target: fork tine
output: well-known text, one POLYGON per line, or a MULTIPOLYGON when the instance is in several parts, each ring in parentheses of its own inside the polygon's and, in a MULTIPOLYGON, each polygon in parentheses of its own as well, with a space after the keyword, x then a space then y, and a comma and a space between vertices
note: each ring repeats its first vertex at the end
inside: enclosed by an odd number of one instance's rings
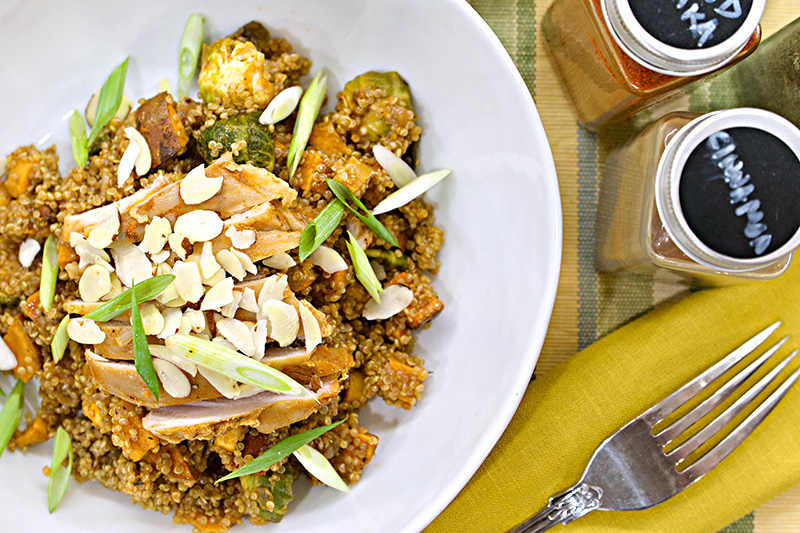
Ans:
POLYGON ((752 387, 721 414, 700 431, 667 455, 670 459, 675 459, 676 463, 684 459, 699 448, 750 404, 752 400, 766 388, 787 366, 797 354, 799 350, 795 350, 757 383, 752 387))
POLYGON ((759 346, 782 324, 778 321, 768 327, 747 341, 724 358, 691 381, 642 414, 640 418, 652 425, 659 422, 701 391, 710 383, 714 381, 747 356, 759 346))
POLYGON ((786 394, 791 387, 800 377, 800 369, 797 369, 767 399, 721 442, 692 465, 683 471, 683 475, 688 476, 690 482, 698 479, 711 470, 731 453, 746 437, 750 435, 786 394))
POLYGON ((790 337, 786 336, 779 341, 755 361, 735 376, 716 392, 691 411, 665 429, 654 436, 660 444, 664 445, 668 443, 709 413, 726 399, 743 382, 755 373, 790 337))

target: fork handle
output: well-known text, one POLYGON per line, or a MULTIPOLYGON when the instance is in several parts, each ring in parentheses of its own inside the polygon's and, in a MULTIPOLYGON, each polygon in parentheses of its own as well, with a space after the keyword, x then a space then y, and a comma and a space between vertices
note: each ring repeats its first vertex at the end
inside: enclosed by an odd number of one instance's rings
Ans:
POLYGON ((545 531, 558 524, 567 524, 598 508, 603 491, 601 487, 591 485, 584 483, 579 484, 556 496, 550 498, 547 506, 508 533, 537 533, 545 531))

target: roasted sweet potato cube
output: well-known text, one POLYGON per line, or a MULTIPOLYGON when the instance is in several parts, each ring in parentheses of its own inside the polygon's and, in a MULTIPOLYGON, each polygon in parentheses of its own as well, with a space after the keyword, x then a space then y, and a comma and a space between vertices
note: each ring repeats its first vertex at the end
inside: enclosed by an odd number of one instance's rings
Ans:
POLYGON ((357 194, 361 193, 368 183, 371 176, 374 171, 372 167, 355 156, 350 156, 339 169, 335 169, 336 173, 334 178, 346 186, 352 191, 357 194))
POLYGON ((152 167, 155 168, 174 157, 183 153, 188 142, 189 137, 171 98, 166 92, 162 92, 144 102, 134 113, 136 128, 143 136, 147 142, 152 156, 152 167))
POLYGON ((407 319, 407 324, 412 328, 417 328, 423 325, 435 317, 444 307, 443 301, 439 300, 432 286, 428 283, 414 283, 414 277, 411 273, 403 272, 394 276, 388 285, 397 284, 405 285, 414 291, 414 301, 403 311, 406 315, 407 319))
POLYGON ((359 428, 359 432, 353 439, 352 443, 331 459, 331 463, 335 470, 342 475, 344 481, 350 483, 357 481, 365 465, 369 463, 374 455, 379 441, 378 437, 369 433, 365 428, 359 428))
POLYGON ((25 159, 16 159, 9 168, 5 184, 7 190, 13 198, 18 198, 26 192, 30 184, 31 178, 31 174, 34 165, 33 161, 25 159))
POLYGON ((323 193, 327 188, 325 181, 325 174, 319 171, 320 165, 324 165, 324 157, 316 151, 306 150, 298 167, 298 173, 300 177, 300 187, 305 194, 311 191, 318 193, 323 193))
POLYGON ((12 322, 8 329, 7 333, 3 338, 8 347, 14 354, 17 360, 17 365, 13 371, 17 376, 25 382, 29 381, 41 367, 40 353, 38 347, 28 335, 24 328, 22 315, 17 315, 12 322))
POLYGON ((18 448, 23 448, 47 441, 49 437, 48 432, 47 425, 39 413, 32 423, 27 426, 25 430, 16 435, 15 443, 18 448))
POLYGON ((308 142, 308 147, 317 149, 329 156, 342 156, 351 154, 352 150, 346 143, 344 139, 335 129, 333 123, 321 123, 314 124, 308 142))
POLYGON ((396 356, 390 356, 383 368, 381 378, 382 382, 390 384, 388 388, 381 390, 380 394, 387 402, 404 409, 409 409, 416 404, 421 395, 422 383, 427 377, 428 373, 424 368, 407 364, 401 361, 396 356))

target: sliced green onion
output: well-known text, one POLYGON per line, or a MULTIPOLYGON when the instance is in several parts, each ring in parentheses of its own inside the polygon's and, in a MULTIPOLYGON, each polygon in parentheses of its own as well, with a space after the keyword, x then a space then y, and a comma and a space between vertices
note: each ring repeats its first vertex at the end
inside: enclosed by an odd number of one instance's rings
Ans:
POLYGON ((0 456, 1 456, 18 426, 22 417, 23 411, 23 398, 24 382, 19 378, 14 387, 8 396, 0 412, 0 456))
POLYGON ((303 93, 303 88, 299 86, 293 86, 282 91, 274 98, 260 116, 259 123, 266 125, 274 124, 283 120, 291 114, 296 108, 303 93))
POLYGON ((153 395, 158 403, 159 397, 159 383, 147 342, 147 338, 144 329, 139 308, 139 302, 136 295, 136 284, 134 283, 130 289, 131 305, 131 319, 135 367, 137 372, 153 395))
POLYGON ((343 203, 371 230, 379 237, 393 246, 398 246, 396 239, 375 216, 367 210, 363 203, 342 183, 327 177, 326 181, 330 189, 339 200, 343 203), (355 204, 358 209, 354 208, 351 204, 355 204))
POLYGON ((184 98, 188 93, 190 84, 197 69, 203 42, 205 20, 199 13, 192 13, 188 19, 184 31, 180 47, 179 62, 178 98, 184 98))
POLYGON ((349 488, 336 471, 324 455, 314 448, 308 445, 304 445, 293 453, 306 470, 321 482, 330 487, 346 493, 349 492, 349 488))
POLYGON ((358 243, 355 237, 348 231, 349 240, 346 243, 357 278, 376 302, 380 303, 380 293, 384 291, 374 272, 367 256, 358 243))
POLYGON ((6 394, 2 388, 1 386, 0 389, 0 396, 5 397, 6 397, 6 394))
POLYGON ((404 186, 417 178, 417 176, 413 169, 404 161, 387 148, 380 144, 376 144, 373 148, 373 153, 376 160, 384 170, 385 169, 395 185, 399 188, 404 186))
POLYGON ((299 163, 302 154, 305 148, 325 96, 327 80, 327 76, 321 69, 312 81, 302 98, 300 102, 294 129, 287 156, 287 166, 289 170, 289 176, 292 177, 299 163))
POLYGON ((344 419, 329 425, 323 426, 288 437, 280 441, 262 453, 257 457, 245 465, 221 478, 214 483, 216 483, 263 471, 328 431, 343 423, 344 419))
POLYGON ((92 147, 99 137, 102 130, 111 120, 116 114, 121 104, 127 69, 129 59, 127 57, 110 75, 100 91, 94 123, 88 142, 89 149, 92 147))
POLYGON ((184 334, 176 334, 166 338, 165 345, 176 354, 185 358, 199 366, 219 373, 237 381, 266 390, 299 397, 315 397, 310 391, 285 374, 269 366, 214 342, 184 334))
POLYGON ((337 199, 335 197, 314 219, 301 233, 299 244, 299 258, 301 262, 310 256, 332 233, 339 224, 343 216, 345 208, 344 204, 337 199))
POLYGON ((73 113, 70 119, 69 125, 71 137, 71 143, 73 156, 76 163, 79 167, 83 167, 86 163, 88 159, 88 143, 86 135, 86 125, 84 119, 76 109, 73 113))
POLYGON ((373 215, 379 215, 405 205, 423 194, 441 181, 452 172, 450 169, 444 169, 421 175, 413 181, 390 194, 375 206, 372 212, 373 215))
POLYGON ((52 514, 57 508, 64 496, 68 487, 73 464, 73 455, 71 439, 69 435, 60 425, 55 436, 51 470, 48 485, 48 500, 49 512, 52 514), (63 465, 65 459, 69 459, 66 468, 63 465))
MULTIPOLYGON (((121 294, 98 307, 85 315, 85 318, 91 319, 100 322, 105 322, 114 318, 130 310, 132 301, 131 294, 132 289, 128 289, 121 294)), ((173 274, 167 274, 153 277, 136 284, 136 288, 139 302, 143 303, 153 298, 159 294, 170 285, 175 278, 173 274)))
POLYGON ((56 247, 55 236, 51 234, 46 240, 43 249, 42 271, 40 281, 40 301, 45 312, 49 312, 54 300, 59 267, 56 247))
POLYGON ((51 349, 53 360, 56 364, 60 361, 64 354, 68 345, 69 339, 67 331, 67 327, 70 320, 70 316, 65 316, 59 324, 55 332, 51 345, 51 349))

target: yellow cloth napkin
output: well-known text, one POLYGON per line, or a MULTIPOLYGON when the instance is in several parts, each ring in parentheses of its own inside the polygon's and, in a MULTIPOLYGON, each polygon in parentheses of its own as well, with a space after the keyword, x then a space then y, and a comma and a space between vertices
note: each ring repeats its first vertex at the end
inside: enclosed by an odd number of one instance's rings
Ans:
MULTIPOLYGON (((548 498, 576 484, 596 447, 615 431, 775 320, 785 322, 777 333, 792 336, 779 356, 800 345, 800 264, 796 264, 778 280, 699 291, 670 306, 652 312, 615 331, 531 383, 514 418, 493 451, 463 491, 429 527, 428 532, 484 532, 507 531, 545 506, 548 498)), ((800 482, 800 389, 797 384, 762 424, 737 450, 706 476, 674 498, 650 510, 629 512, 594 512, 566 526, 558 526, 552 531, 585 532, 715 532, 756 507, 761 503, 800 482)))

